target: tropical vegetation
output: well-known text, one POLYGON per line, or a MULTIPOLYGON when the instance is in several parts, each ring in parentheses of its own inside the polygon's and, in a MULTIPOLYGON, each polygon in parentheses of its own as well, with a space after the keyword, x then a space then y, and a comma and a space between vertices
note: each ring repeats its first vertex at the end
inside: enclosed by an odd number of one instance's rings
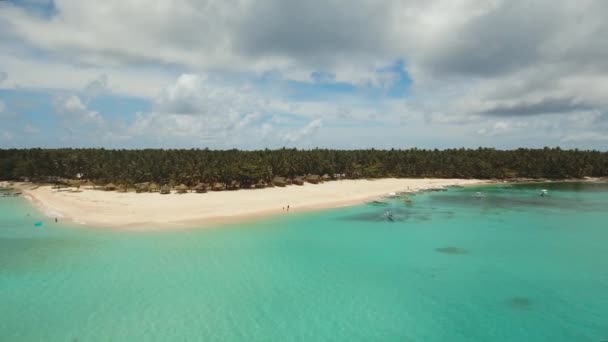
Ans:
POLYGON ((271 180, 275 176, 290 178, 308 175, 328 175, 332 177, 360 178, 411 177, 503 179, 520 177, 557 179, 608 176, 608 153, 597 151, 565 150, 557 148, 500 150, 490 148, 431 150, 420 149, 362 150, 340 150, 318 149, 307 150, 287 149, 253 151, 194 149, 189 150, 161 149, 126 150, 92 149, 0 149, 0 180, 28 179, 33 181, 46 182, 59 179, 75 179, 78 175, 97 184, 113 183, 130 186, 143 182, 151 182, 174 186, 182 184, 192 187, 202 182, 211 184, 218 181, 227 184, 235 181, 245 185, 271 180))

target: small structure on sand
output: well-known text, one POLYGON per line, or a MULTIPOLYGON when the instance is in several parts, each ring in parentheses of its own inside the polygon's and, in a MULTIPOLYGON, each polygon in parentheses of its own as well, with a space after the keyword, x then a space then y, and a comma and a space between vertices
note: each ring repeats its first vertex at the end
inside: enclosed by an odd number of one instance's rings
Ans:
POLYGON ((215 191, 223 191, 225 189, 225 185, 224 184, 219 182, 215 182, 212 187, 212 190, 215 191))
POLYGON ((181 184, 175 188, 178 194, 182 194, 187 193, 187 192, 189 189, 185 184, 181 184))
POLYGON ((160 187, 157 183, 151 182, 153 183, 149 183, 148 188, 148 192, 159 192, 160 188, 160 187))
POLYGON ((256 190, 257 189, 265 188, 267 185, 267 184, 264 180, 260 179, 255 186, 256 190))
POLYGON ((143 183, 138 183, 134 184, 136 192, 137 193, 141 193, 150 191, 149 190, 149 182, 141 182, 143 183))
POLYGON ((234 180, 232 181, 231 181, 228 187, 229 190, 238 190, 240 187, 240 183, 238 181, 234 180))
POLYGON ((169 185, 165 184, 166 185, 161 186, 160 190, 160 194, 170 194, 171 192, 171 187, 170 189, 169 185))
POLYGON ((325 181, 330 181, 332 180, 331 176, 327 175, 329 174, 325 174, 321 177, 322 181, 327 182, 325 181))
POLYGON ((204 183, 199 183, 192 189, 197 193, 206 193, 208 190, 208 185, 204 183))
POLYGON ((292 181, 293 184, 300 185, 300 186, 304 185, 304 181, 303 177, 297 176, 299 177, 295 177, 292 181))
POLYGON ((105 185, 104 188, 105 191, 112 191, 116 190, 117 186, 116 185, 112 183, 109 183, 105 185))
POLYGON ((319 184, 322 180, 320 176, 318 175, 310 175, 305 178, 306 181, 312 184, 319 184))
POLYGON ((273 178, 272 183, 273 185, 281 187, 285 187, 287 184, 287 183, 284 177, 281 177, 277 176, 273 178))

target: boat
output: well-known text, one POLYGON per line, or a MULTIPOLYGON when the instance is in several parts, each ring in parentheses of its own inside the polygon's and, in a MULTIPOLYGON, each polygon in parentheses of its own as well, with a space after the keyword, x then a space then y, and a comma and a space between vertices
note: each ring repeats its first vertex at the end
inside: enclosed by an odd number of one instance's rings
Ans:
POLYGON ((540 192, 540 196, 544 197, 544 196, 548 195, 548 190, 544 189, 543 188, 540 192))
POLYGON ((480 192, 477 192, 472 196, 478 199, 480 199, 486 196, 484 194, 480 192))
POLYGON ((386 210, 385 212, 385 216, 389 222, 390 221, 393 222, 394 220, 394 218, 392 212, 390 210, 386 210))

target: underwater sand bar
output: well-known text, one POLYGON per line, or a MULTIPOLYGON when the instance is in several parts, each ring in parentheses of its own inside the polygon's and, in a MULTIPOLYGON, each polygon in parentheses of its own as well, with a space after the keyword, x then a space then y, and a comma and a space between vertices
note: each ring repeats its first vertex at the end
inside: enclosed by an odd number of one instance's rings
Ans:
POLYGON ((359 204, 395 192, 418 191, 445 186, 479 184, 487 181, 464 179, 401 179, 389 178, 370 180, 345 180, 300 186, 278 187, 253 190, 248 190, 160 195, 156 193, 123 193, 108 191, 85 189, 80 192, 58 191, 50 186, 42 186, 32 189, 33 185, 25 183, 19 187, 24 191, 24 196, 50 217, 57 217, 77 223, 97 227, 112 227, 130 229, 151 229, 202 226, 241 221, 262 216, 288 214, 283 208, 290 206, 289 213, 359 204))

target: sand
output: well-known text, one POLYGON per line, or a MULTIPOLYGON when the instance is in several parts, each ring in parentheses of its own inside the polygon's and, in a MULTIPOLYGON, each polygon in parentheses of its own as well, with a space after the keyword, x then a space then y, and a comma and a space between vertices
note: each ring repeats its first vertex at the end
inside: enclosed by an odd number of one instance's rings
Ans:
POLYGON ((294 185, 283 188, 279 187, 253 190, 210 192, 202 194, 194 193, 161 195, 157 193, 123 193, 86 189, 76 192, 63 189, 59 191, 49 186, 41 186, 34 188, 31 184, 21 185, 25 197, 31 201, 51 219, 56 217, 63 221, 67 220, 79 224, 97 227, 111 227, 125 229, 168 229, 184 227, 205 226, 248 220, 271 215, 284 215, 312 210, 332 208, 358 204, 385 196, 395 192, 409 191, 413 192, 431 188, 454 185, 469 185, 483 183, 479 180, 449 179, 397 179, 392 178, 371 180, 345 180, 300 186, 294 185), (289 213, 282 209, 289 205, 290 209, 289 213))

